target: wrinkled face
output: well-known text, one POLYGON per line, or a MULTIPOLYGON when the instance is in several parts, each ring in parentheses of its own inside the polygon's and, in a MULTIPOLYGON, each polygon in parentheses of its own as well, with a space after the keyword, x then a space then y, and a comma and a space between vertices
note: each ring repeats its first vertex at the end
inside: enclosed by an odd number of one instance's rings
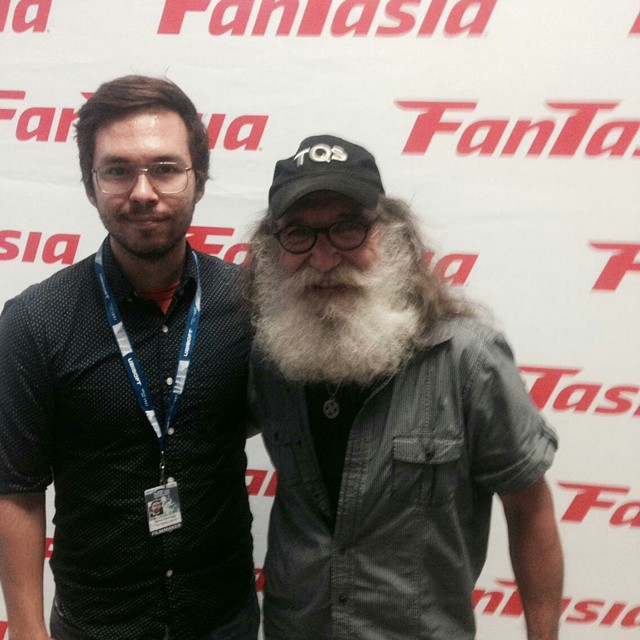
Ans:
MULTIPOLYGON (((203 191, 196 192, 194 171, 187 171, 187 187, 179 193, 167 194, 159 193, 153 186, 145 173, 140 173, 131 190, 121 195, 107 195, 101 191, 94 174, 95 196, 90 196, 90 200, 97 208, 102 222, 109 233, 114 251, 125 251, 131 255, 146 260, 158 260, 176 248, 184 245, 186 233, 191 223, 195 205, 203 195, 203 191)), ((97 131, 93 166, 94 170, 110 162, 144 167, 153 162, 177 162, 186 167, 191 167, 187 128, 178 113, 166 110, 138 111, 104 125, 97 131)))
MULTIPOLYGON (((318 299, 335 300, 349 294, 349 282, 332 276, 341 272, 354 270, 365 273, 371 269, 377 260, 380 242, 380 230, 375 223, 370 229, 364 241, 359 247, 349 250, 338 249, 331 244, 327 235, 319 233, 314 246, 310 250, 300 254, 290 253, 281 247, 280 252, 283 269, 288 276, 305 271, 311 275, 309 286, 305 290, 306 294, 318 299)), ((283 217, 279 225, 279 229, 297 225, 319 228, 326 228, 338 222, 371 218, 371 212, 362 212, 361 207, 348 197, 334 192, 323 191, 314 193, 311 197, 306 198, 283 217)))

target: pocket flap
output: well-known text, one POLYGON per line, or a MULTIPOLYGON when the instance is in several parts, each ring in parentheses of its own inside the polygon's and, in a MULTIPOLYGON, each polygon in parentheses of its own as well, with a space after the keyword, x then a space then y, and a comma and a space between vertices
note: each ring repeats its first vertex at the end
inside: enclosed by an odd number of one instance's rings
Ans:
POLYGON ((393 459, 404 462, 428 464, 439 464, 456 460, 460 458, 462 450, 463 441, 460 439, 453 440, 434 437, 408 436, 395 436, 393 440, 393 459))

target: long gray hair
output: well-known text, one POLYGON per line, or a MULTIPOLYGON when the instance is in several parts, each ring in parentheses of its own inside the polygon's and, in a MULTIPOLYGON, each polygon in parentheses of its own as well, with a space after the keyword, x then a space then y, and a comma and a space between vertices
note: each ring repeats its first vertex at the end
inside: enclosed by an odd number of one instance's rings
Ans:
MULTIPOLYGON (((416 218, 407 203, 399 199, 382 196, 373 215, 386 230, 382 240, 385 253, 389 251, 400 251, 404 253, 404 260, 409 264, 403 284, 408 305, 418 309, 420 316, 421 331, 413 340, 414 347, 419 349, 427 345, 429 330, 435 327, 444 320, 456 316, 477 316, 476 306, 453 292, 450 288, 429 266, 424 256, 430 249, 422 240, 416 218)), ((256 304, 255 272, 254 267, 266 260, 273 261, 279 253, 279 245, 273 236, 274 226, 269 210, 259 223, 251 238, 247 267, 245 271, 245 294, 251 306, 252 321, 255 326, 260 315, 260 310, 256 304)))

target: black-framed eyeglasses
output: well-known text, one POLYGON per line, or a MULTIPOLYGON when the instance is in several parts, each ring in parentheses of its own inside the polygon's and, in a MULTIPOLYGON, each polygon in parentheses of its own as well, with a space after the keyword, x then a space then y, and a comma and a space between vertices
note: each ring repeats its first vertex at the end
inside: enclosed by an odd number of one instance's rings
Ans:
POLYGON ((326 236, 327 240, 334 248, 345 251, 357 249, 363 244, 375 221, 344 220, 325 227, 314 227, 303 225, 290 225, 273 234, 285 251, 294 254, 300 254, 310 251, 316 244, 319 234, 326 236))
POLYGON ((140 166, 123 163, 109 163, 92 170, 96 177, 97 185, 101 192, 108 195, 123 195, 131 191, 137 182, 140 173, 145 173, 155 191, 161 194, 176 194, 185 190, 188 183, 188 173, 193 167, 185 167, 182 163, 168 161, 152 162, 145 166, 140 166))

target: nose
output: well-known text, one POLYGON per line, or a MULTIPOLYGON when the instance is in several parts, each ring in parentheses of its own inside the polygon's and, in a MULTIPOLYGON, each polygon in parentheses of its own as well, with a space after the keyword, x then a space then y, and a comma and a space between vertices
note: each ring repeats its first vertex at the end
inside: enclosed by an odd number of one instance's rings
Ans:
POLYGON ((331 245, 325 235, 319 234, 315 245, 311 250, 309 258, 309 265, 319 272, 326 273, 338 266, 342 261, 342 257, 339 251, 331 245))
POLYGON ((136 181, 130 193, 130 199, 145 204, 158 202, 158 196, 145 172, 140 172, 137 177, 136 181))

